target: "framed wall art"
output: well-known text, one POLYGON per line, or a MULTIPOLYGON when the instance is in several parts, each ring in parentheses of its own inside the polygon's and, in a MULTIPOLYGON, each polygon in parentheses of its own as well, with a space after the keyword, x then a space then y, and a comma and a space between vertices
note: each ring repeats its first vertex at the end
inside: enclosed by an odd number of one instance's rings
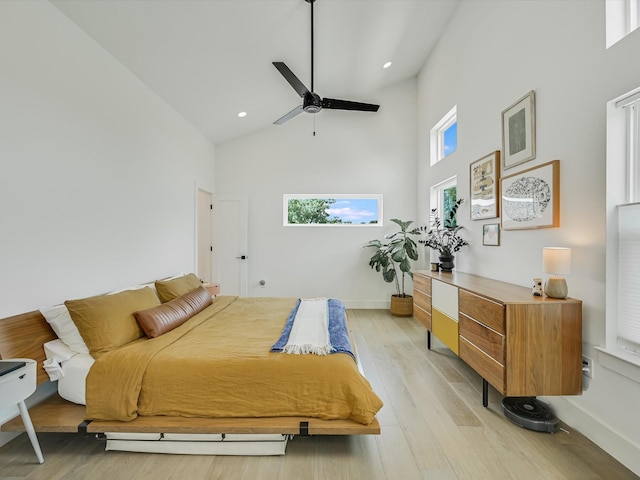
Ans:
POLYGON ((483 225, 483 245, 488 246, 500 246, 500 227, 497 223, 495 224, 487 224, 483 225))
POLYGON ((499 217, 499 187, 500 165, 500 151, 496 151, 470 164, 470 197, 471 201, 470 214, 472 220, 476 220, 499 217))
POLYGON ((502 112, 502 133, 503 155, 503 163, 504 169, 508 169, 519 164, 526 162, 535 158, 536 154, 535 143, 535 92, 531 91, 522 98, 502 112))
POLYGON ((559 170, 560 160, 554 160, 544 164, 501 178, 501 222, 503 230, 550 228, 559 226, 559 170))

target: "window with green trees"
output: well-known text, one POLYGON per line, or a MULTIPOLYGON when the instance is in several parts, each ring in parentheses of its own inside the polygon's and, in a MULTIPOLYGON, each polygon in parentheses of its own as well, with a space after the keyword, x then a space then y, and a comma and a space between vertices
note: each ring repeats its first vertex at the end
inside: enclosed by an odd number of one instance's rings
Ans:
POLYGON ((284 210, 283 214, 285 226, 294 225, 377 225, 381 223, 382 213, 382 195, 315 195, 285 194, 283 204, 284 210))

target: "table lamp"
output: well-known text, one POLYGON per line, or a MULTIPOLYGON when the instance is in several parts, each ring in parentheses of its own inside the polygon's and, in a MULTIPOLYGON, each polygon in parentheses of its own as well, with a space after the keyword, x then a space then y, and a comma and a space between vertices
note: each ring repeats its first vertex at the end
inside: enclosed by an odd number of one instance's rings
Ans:
POLYGON ((556 298, 567 298, 568 290, 566 280, 560 275, 565 275, 570 273, 571 255, 571 249, 560 247, 543 247, 543 269, 545 273, 553 275, 547 279, 544 290, 547 297, 556 298))

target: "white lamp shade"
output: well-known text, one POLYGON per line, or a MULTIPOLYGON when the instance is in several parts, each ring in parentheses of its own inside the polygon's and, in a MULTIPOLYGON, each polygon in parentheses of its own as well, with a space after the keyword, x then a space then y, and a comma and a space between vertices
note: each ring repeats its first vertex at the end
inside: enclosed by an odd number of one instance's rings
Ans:
POLYGON ((571 248, 555 247, 543 247, 543 272, 558 275, 569 274, 571 270, 571 248))

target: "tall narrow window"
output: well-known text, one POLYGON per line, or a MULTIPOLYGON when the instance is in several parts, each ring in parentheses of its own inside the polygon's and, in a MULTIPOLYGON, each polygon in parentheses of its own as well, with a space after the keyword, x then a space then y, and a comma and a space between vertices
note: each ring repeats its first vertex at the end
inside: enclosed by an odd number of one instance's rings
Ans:
POLYGON ((431 161, 431 165, 433 165, 452 153, 457 149, 457 106, 454 106, 431 130, 430 138, 431 148, 430 146, 431 161))
POLYGON ((624 109, 626 118, 626 203, 618 205, 618 342, 627 349, 640 353, 640 287, 640 204, 634 202, 640 202, 640 91, 627 96, 616 102, 616 107, 624 109))
POLYGON ((640 284, 640 87, 607 104, 607 275, 606 279, 607 347, 605 352, 634 364, 640 366, 640 284))
MULTIPOLYGON (((430 198, 431 196, 431 209, 436 208, 438 215, 443 221, 449 218, 449 215, 457 199, 457 177, 455 176, 431 187, 430 198)), ((447 227, 453 227, 457 226, 457 218, 454 217, 453 220, 445 225, 447 227)))

